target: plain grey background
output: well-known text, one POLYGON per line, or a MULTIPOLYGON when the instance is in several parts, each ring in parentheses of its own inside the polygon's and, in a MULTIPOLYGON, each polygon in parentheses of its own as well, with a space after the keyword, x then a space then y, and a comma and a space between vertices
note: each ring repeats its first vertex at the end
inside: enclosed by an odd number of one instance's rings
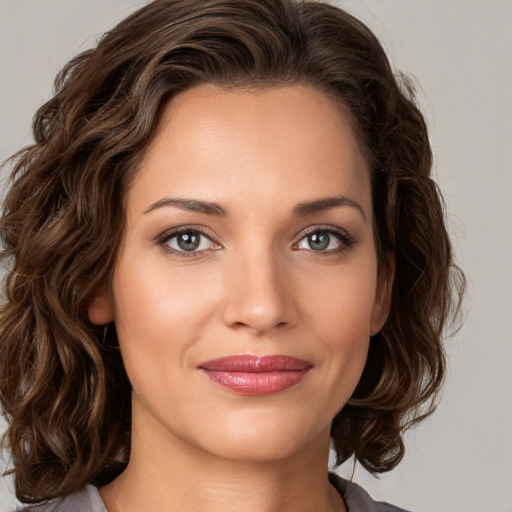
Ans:
MULTIPOLYGON (((396 469, 377 480, 357 469, 353 478, 364 485, 372 495, 418 512, 512 512, 512 291, 512 0, 339 0, 334 2, 358 16, 376 32, 384 45, 395 67, 414 76, 420 85, 419 98, 428 119, 435 155, 435 172, 446 197, 450 225, 459 262, 469 276, 468 315, 464 328, 446 344, 450 360, 449 373, 441 405, 435 415, 406 436, 408 454, 396 469)), ((50 97, 52 80, 59 69, 76 53, 93 45, 96 38, 143 2, 135 0, 0 0, 0 161, 31 140, 30 125, 32 116, 38 106, 50 97)), ((0 512, 15 506, 10 478, 1 478, 0 483, 0 512)), ((348 477, 353 467, 349 463, 338 471, 348 477)))

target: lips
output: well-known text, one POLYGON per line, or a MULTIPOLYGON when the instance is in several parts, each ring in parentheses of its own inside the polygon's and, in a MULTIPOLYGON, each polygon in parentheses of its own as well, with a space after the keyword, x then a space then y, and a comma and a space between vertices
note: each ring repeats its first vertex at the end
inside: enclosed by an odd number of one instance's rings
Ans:
POLYGON ((208 379, 214 383, 233 392, 250 395, 264 395, 278 393, 298 384, 307 374, 313 365, 307 361, 292 357, 281 355, 265 356, 261 357, 249 355, 236 355, 210 360, 200 364, 199 368, 208 379))

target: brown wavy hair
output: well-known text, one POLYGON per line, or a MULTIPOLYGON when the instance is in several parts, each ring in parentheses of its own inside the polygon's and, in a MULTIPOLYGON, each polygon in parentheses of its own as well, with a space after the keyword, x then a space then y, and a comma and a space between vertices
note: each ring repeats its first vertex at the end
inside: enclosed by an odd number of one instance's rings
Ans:
POLYGON ((432 156, 425 121, 415 103, 413 88, 403 76, 394 74, 379 41, 365 25, 342 10, 326 3, 293 0, 155 0, 128 17, 100 40, 96 48, 81 53, 66 65, 56 79, 54 96, 38 110, 33 123, 34 144, 14 155, 11 187, 5 199, 0 225, 2 260, 7 268, 4 285, 5 299, 0 311, 0 400, 9 425, 5 437, 11 451, 17 498, 28 503, 71 494, 89 482, 101 486, 123 470, 130 456, 131 388, 123 367, 113 324, 105 331, 88 323, 87 300, 100 283, 109 283, 125 222, 123 199, 154 132, 161 107, 176 94, 199 84, 211 83, 227 89, 301 84, 315 87, 341 103, 349 114, 371 169, 378 258, 385 272, 388 252, 394 254, 396 266, 391 313, 382 331, 371 339, 368 359, 361 379, 349 403, 334 417, 331 433, 339 464, 352 456, 371 472, 390 471, 404 455, 403 430, 431 413, 445 373, 445 357, 440 338, 458 313, 465 279, 453 262, 440 193, 431 176, 432 156))

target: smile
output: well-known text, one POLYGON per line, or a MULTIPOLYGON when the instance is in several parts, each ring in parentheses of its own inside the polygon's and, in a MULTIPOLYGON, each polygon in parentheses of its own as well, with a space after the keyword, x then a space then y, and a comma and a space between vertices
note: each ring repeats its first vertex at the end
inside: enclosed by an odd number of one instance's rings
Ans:
POLYGON ((259 357, 251 355, 234 355, 211 360, 200 364, 199 368, 209 380, 221 386, 237 393, 251 395, 263 395, 279 393, 299 383, 307 374, 312 367, 312 363, 292 357, 280 355, 259 357))

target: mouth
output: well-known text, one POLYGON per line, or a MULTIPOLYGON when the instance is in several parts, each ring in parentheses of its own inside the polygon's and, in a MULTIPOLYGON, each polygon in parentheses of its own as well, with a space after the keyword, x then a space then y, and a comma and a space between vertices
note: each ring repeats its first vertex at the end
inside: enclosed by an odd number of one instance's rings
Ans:
POLYGON ((214 383, 224 388, 237 393, 249 395, 265 395, 279 393, 300 383, 313 366, 310 362, 289 356, 275 355, 261 357, 250 355, 234 355, 211 360, 201 363, 198 367, 207 378, 214 383))

